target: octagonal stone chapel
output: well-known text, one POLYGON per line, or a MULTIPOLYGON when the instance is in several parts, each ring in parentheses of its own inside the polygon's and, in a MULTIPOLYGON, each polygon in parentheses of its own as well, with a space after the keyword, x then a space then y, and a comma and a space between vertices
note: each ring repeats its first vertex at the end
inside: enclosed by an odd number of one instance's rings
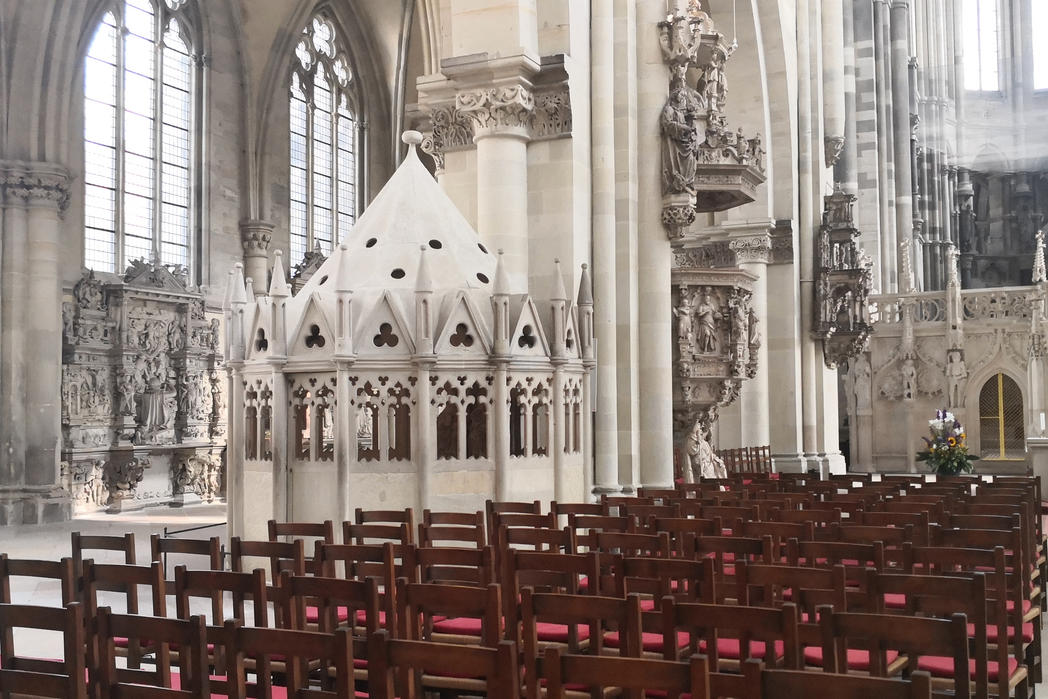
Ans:
POLYGON ((214 510, 231 535, 265 538, 267 521, 350 521, 356 509, 476 512, 488 500, 582 502, 745 471, 808 474, 923 472, 917 454, 936 410, 949 410, 963 426, 980 474, 1048 474, 1048 334, 1043 230, 1048 212, 1048 44, 1048 11, 1040 0, 0 0, 0 524, 13 525, 214 510))

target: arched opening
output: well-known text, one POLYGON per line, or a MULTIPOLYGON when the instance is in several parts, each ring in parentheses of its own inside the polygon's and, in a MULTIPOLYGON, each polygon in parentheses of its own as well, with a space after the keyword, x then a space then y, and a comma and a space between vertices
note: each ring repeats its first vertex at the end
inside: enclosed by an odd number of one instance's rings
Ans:
POLYGON ((980 440, 980 455, 982 459, 997 460, 1021 460, 1025 458, 1025 440, 1023 418, 1023 403, 1021 390, 1015 381, 1003 373, 997 373, 985 382, 980 390, 979 405, 980 440))
POLYGON ((437 459, 457 459, 459 454, 458 431, 458 405, 449 401, 437 415, 437 459))

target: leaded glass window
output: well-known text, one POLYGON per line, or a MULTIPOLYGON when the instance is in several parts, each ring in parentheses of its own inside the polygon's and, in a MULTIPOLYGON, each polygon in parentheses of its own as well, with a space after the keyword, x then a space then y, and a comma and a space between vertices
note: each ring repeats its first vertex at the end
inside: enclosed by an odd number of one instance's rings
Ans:
POLYGON ((104 14, 87 51, 84 72, 84 170, 85 204, 84 266, 98 271, 121 272, 134 259, 156 257, 161 263, 189 266, 193 251, 193 153, 196 134, 194 118, 196 64, 184 13, 188 0, 129 0, 113 3, 104 14))
POLYGON ((357 126, 351 90, 353 77, 347 55, 332 22, 321 13, 308 23, 296 47, 290 89, 290 253, 292 262, 301 260, 307 251, 318 247, 326 255, 347 234, 356 217, 357 147, 357 126))
POLYGON ((961 0, 963 4, 964 64, 964 82, 966 90, 995 92, 999 90, 999 27, 998 0, 961 0))

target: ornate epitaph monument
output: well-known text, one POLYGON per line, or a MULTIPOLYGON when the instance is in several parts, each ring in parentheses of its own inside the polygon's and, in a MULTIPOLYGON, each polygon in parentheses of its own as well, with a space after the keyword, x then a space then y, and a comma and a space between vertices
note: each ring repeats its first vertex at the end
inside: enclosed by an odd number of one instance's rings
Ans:
POLYGON ((63 304, 62 436, 64 481, 73 496, 75 512, 106 507, 115 512, 131 504, 163 503, 182 504, 188 496, 210 501, 221 496, 225 429, 220 348, 220 320, 207 317, 203 294, 188 287, 184 269, 135 260, 123 276, 102 278, 87 270, 73 289, 73 301, 63 304))

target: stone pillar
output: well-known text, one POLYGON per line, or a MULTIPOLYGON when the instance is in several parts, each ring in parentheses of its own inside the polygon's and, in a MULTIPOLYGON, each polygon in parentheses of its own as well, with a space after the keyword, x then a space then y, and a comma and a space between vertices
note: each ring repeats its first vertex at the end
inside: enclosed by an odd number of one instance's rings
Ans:
POLYGON ((761 446, 770 444, 770 424, 769 383, 767 303, 768 286, 767 271, 771 253, 771 241, 767 231, 771 225, 763 223, 756 235, 741 237, 732 237, 729 246, 734 251, 739 268, 755 277, 750 304, 762 339, 757 355, 756 375, 741 382, 738 404, 741 415, 740 433, 742 446, 761 446))
POLYGON ((614 9, 611 2, 598 2, 591 5, 592 86, 591 91, 592 131, 592 214, 593 293, 599 301, 594 307, 594 333, 601 353, 597 361, 595 383, 597 391, 602 398, 596 407, 594 455, 595 468, 594 487, 596 493, 612 493, 618 490, 618 443, 617 310, 618 281, 616 271, 616 185, 615 126, 616 75, 614 69, 614 9))
POLYGON ((59 448, 61 437, 62 326, 60 257, 61 245, 61 217, 69 200, 68 173, 60 166, 38 162, 0 162, 0 198, 4 203, 2 282, 2 321, 0 345, 3 363, 3 402, 0 411, 4 419, 4 450, 0 460, 0 524, 27 524, 66 519, 70 516, 70 500, 53 492, 59 484, 59 448))
MULTIPOLYGON (((909 3, 905 0, 893 0, 890 12, 890 50, 892 77, 891 85, 892 99, 891 111, 894 141, 894 186, 896 240, 895 246, 909 243, 913 236, 913 217, 910 104, 909 37, 909 3)), ((907 282, 901 278, 905 271, 900 268, 897 272, 899 276, 898 283, 900 290, 905 290, 907 282)))
POLYGON ((665 5, 662 1, 648 0, 637 4, 637 64, 638 108, 637 131, 646 139, 638 154, 638 253, 639 357, 640 421, 639 445, 641 486, 668 487, 673 481, 672 344, 672 318, 670 293, 672 257, 670 245, 661 223, 661 154, 658 146, 659 118, 668 96, 669 75, 663 60, 656 26, 665 16, 665 5))
POLYGON ((244 254, 245 276, 254 280, 255 296, 264 295, 268 285, 268 258, 267 254, 272 235, 274 224, 266 221, 256 220, 246 220, 240 222, 240 231, 244 254))
MULTIPOLYGON (((279 521, 286 521, 288 517, 288 470, 291 451, 289 429, 289 404, 287 379, 284 373, 284 362, 274 364, 272 378, 272 412, 271 427, 273 488, 272 507, 273 517, 279 521)), ((227 447, 227 453, 235 442, 231 437, 227 447)))
POLYGON ((836 164, 845 145, 845 74, 844 15, 843 0, 822 0, 821 7, 823 58, 822 56, 822 89, 824 101, 824 149, 825 165, 830 168, 836 164))
MULTIPOLYGON (((425 359, 416 359, 417 383, 415 387, 416 396, 415 407, 416 423, 415 458, 418 469, 417 479, 418 489, 416 506, 419 512, 429 507, 432 501, 432 476, 434 457, 433 448, 436 443, 436 426, 432 414, 430 396, 430 381, 431 369, 435 360, 425 359)), ((466 422, 465 411, 463 406, 459 416, 459 424, 466 422)), ((466 448, 465 441, 460 439, 459 446, 463 456, 466 448)))
POLYGON ((495 487, 494 499, 501 501, 511 500, 511 496, 508 485, 510 480, 508 472, 511 466, 509 451, 509 433, 510 429, 509 420, 509 392, 506 385, 507 377, 507 367, 505 361, 499 361, 496 366, 495 373, 493 416, 494 437, 495 487))
POLYGON ((891 83, 892 67, 890 62, 888 33, 889 11, 887 0, 873 0, 874 65, 876 70, 876 102, 878 189, 880 232, 880 293, 893 293, 899 288, 897 282, 897 253, 894 208, 894 198, 891 194, 892 184, 891 180, 893 144, 893 131, 891 127, 892 101, 891 83))
MULTIPOLYGON (((0 420, 0 488, 17 490, 24 483, 26 442, 25 426, 26 422, 25 384, 26 358, 25 334, 27 277, 27 216, 20 190, 8 189, 5 182, 3 194, 2 263, 0 270, 0 320, 0 420)), ((11 512, 2 524, 21 523, 21 513, 11 512)))
POLYGON ((349 521, 352 517, 350 490, 351 490, 352 466, 356 459, 356 423, 351 398, 349 375, 351 363, 343 360, 336 360, 336 398, 337 402, 335 410, 335 460, 336 464, 338 516, 341 521, 349 521))
POLYGON ((852 194, 858 194, 858 159, 857 138, 856 69, 854 19, 854 13, 850 3, 843 15, 843 48, 844 112, 844 145, 840 157, 835 166, 834 179, 842 184, 844 190, 852 194))
POLYGON ((565 458, 566 428, 564 412, 564 372, 563 361, 555 360, 553 380, 552 397, 550 404, 553 437, 550 444, 552 451, 554 471, 554 499, 559 502, 566 502, 569 498, 569 489, 567 485, 567 475, 565 471, 565 458))
POLYGON ((504 262, 512 291, 520 293, 528 289, 529 270, 528 259, 528 186, 527 145, 529 138, 528 124, 534 109, 534 98, 529 85, 518 82, 497 87, 463 91, 456 94, 456 107, 473 120, 477 165, 477 228, 481 237, 491 249, 504 250, 504 262))

